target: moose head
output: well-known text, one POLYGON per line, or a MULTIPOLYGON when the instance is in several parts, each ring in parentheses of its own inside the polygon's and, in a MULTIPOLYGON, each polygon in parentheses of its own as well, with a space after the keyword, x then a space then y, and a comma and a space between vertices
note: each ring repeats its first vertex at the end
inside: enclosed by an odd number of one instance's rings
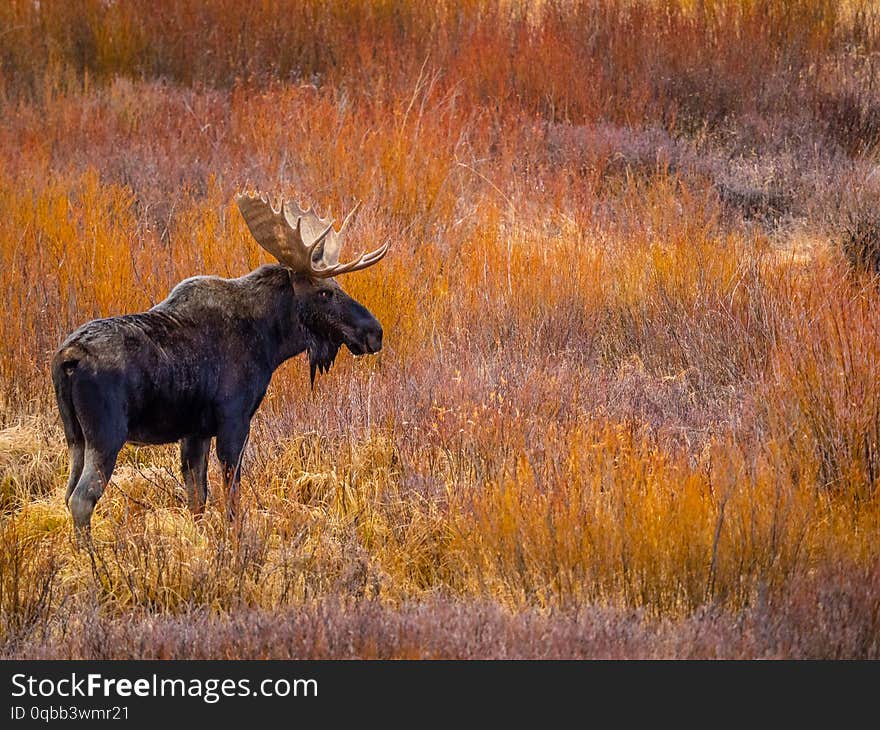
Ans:
POLYGON ((348 263, 340 264, 339 259, 344 236, 359 206, 355 206, 345 218, 339 231, 335 231, 333 219, 319 217, 316 213, 293 202, 278 198, 273 205, 267 195, 254 192, 236 195, 236 202, 254 239, 288 269, 297 304, 299 319, 305 333, 312 384, 316 373, 328 371, 343 343, 354 355, 376 353, 381 349, 383 332, 378 320, 362 305, 346 294, 332 277, 363 269, 376 263, 387 253, 389 243, 348 263))

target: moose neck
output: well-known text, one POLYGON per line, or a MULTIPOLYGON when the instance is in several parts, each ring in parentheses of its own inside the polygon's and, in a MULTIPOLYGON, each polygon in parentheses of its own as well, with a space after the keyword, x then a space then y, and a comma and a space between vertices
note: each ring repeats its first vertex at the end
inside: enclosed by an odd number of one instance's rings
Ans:
POLYGON ((259 322, 265 335, 264 339, 267 355, 273 370, 288 359, 305 351, 309 343, 305 329, 301 323, 295 293, 291 283, 288 270, 280 265, 275 264, 263 266, 246 276, 254 288, 248 291, 254 319, 259 322))

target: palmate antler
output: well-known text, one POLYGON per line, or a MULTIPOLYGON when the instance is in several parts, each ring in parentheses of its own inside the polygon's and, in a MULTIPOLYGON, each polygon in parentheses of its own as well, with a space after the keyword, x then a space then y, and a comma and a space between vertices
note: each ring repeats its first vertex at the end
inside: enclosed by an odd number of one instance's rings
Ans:
POLYGON ((347 216, 338 232, 333 227, 334 222, 331 218, 323 219, 310 210, 300 208, 297 203, 278 197, 273 206, 267 194, 258 192, 238 193, 235 200, 251 233, 258 244, 271 253, 280 263, 294 271, 315 278, 327 278, 363 269, 376 263, 387 253, 389 241, 373 252, 362 254, 358 259, 341 265, 339 259, 343 236, 359 205, 355 206, 347 216))

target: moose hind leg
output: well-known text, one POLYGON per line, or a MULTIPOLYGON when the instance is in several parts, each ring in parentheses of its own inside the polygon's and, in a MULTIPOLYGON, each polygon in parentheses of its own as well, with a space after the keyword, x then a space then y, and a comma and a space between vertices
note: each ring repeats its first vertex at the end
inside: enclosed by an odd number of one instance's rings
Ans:
POLYGON ((88 535, 91 516, 95 506, 111 477, 119 452, 126 440, 127 428, 124 407, 125 398, 120 382, 113 378, 97 379, 86 374, 80 368, 71 383, 71 400, 84 440, 84 460, 82 472, 68 500, 68 506, 71 512, 78 537, 82 538, 88 535))
POLYGON ((210 438, 186 437, 181 440, 181 467, 186 489, 189 509, 195 514, 201 514, 204 510, 207 494, 207 462, 210 449, 210 438))
POLYGON ((84 466, 85 444, 81 442, 77 443, 68 443, 69 455, 69 467, 70 471, 66 489, 65 499, 65 503, 68 503, 71 496, 82 475, 84 466))
POLYGON ((53 374, 53 379, 59 411, 69 452, 69 476, 65 496, 65 504, 68 501, 81 476, 84 464, 85 438, 74 407, 70 374, 58 369, 53 374))
POLYGON ((85 450, 84 467, 81 476, 68 501, 68 505, 72 515, 76 532, 81 536, 88 535, 91 517, 96 503, 101 496, 112 474, 121 445, 101 452, 88 445, 85 450))

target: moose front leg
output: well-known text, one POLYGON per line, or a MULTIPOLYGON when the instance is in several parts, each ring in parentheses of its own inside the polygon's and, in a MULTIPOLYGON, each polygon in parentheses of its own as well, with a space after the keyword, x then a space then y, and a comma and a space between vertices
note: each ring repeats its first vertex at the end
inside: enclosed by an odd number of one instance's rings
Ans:
POLYGON ((216 444, 217 456, 221 465, 226 502, 227 516, 231 521, 237 514, 239 496, 238 491, 240 480, 241 464, 243 453, 249 434, 249 421, 231 421, 223 424, 218 430, 216 444))
POLYGON ((199 515, 203 513, 207 495, 207 462, 211 442, 210 438, 186 437, 181 440, 181 467, 187 494, 188 506, 194 514, 199 515))

